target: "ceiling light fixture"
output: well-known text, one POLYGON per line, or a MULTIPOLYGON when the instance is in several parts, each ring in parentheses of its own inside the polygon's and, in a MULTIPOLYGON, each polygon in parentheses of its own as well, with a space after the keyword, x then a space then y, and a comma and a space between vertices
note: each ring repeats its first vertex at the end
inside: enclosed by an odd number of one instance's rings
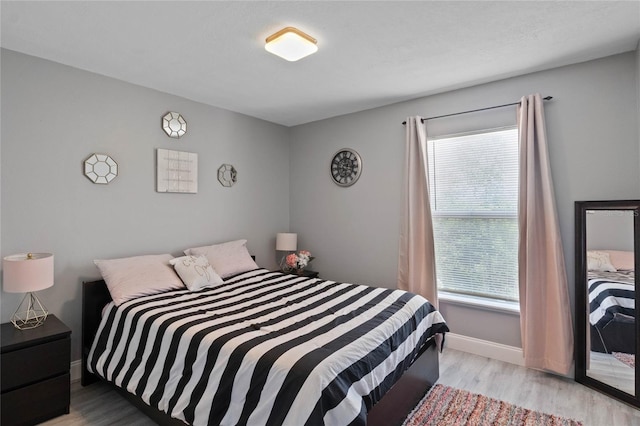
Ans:
POLYGON ((287 27, 266 38, 265 49, 269 52, 281 57, 288 61, 296 61, 316 52, 318 49, 317 44, 317 40, 301 31, 293 27, 287 27))

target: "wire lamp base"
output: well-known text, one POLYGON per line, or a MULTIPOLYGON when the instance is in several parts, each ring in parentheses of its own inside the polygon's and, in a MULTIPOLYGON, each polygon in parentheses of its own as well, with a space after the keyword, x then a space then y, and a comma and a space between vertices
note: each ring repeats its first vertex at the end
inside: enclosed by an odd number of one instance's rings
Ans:
POLYGON ((22 301, 14 313, 11 321, 15 327, 21 330, 36 328, 44 323, 48 315, 48 312, 44 306, 36 296, 34 293, 29 292, 24 297, 22 301))

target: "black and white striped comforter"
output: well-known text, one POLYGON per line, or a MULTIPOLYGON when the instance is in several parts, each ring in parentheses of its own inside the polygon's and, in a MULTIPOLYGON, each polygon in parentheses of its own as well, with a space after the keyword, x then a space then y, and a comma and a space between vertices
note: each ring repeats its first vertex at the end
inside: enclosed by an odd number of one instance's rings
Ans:
POLYGON ((414 360, 423 344, 435 334, 449 331, 441 315, 423 297, 401 291, 305 278, 260 269, 236 276, 217 288, 196 292, 180 290, 134 299, 116 307, 112 303, 106 309, 89 357, 89 370, 144 399, 145 403, 193 425, 321 425, 365 424, 367 409, 377 402, 414 360))
POLYGON ((590 323, 598 328, 602 329, 618 316, 623 316, 634 318, 635 302, 635 286, 634 271, 618 271, 616 272, 589 272, 589 283, 588 281, 590 311, 589 318, 590 323))

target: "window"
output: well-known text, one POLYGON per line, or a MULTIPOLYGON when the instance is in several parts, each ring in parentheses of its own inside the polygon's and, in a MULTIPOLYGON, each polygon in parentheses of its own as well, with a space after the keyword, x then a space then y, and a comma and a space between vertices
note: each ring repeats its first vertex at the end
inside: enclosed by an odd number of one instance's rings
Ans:
POLYGON ((518 222, 517 213, 518 191, 518 139, 517 128, 513 127, 431 139, 427 141, 431 204, 433 219, 438 287, 440 291, 511 301, 518 301, 518 222))

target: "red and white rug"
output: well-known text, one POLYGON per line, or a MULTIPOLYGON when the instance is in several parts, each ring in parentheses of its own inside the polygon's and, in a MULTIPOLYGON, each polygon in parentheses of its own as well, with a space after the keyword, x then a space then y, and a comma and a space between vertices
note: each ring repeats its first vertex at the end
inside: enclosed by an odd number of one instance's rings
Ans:
POLYGON ((502 401, 466 391, 438 384, 434 386, 416 407, 404 422, 403 426, 507 426, 582 426, 581 422, 524 408, 502 401))
POLYGON ((619 352, 612 352, 613 356, 620 361, 630 367, 635 369, 635 356, 634 354, 630 354, 619 352))

